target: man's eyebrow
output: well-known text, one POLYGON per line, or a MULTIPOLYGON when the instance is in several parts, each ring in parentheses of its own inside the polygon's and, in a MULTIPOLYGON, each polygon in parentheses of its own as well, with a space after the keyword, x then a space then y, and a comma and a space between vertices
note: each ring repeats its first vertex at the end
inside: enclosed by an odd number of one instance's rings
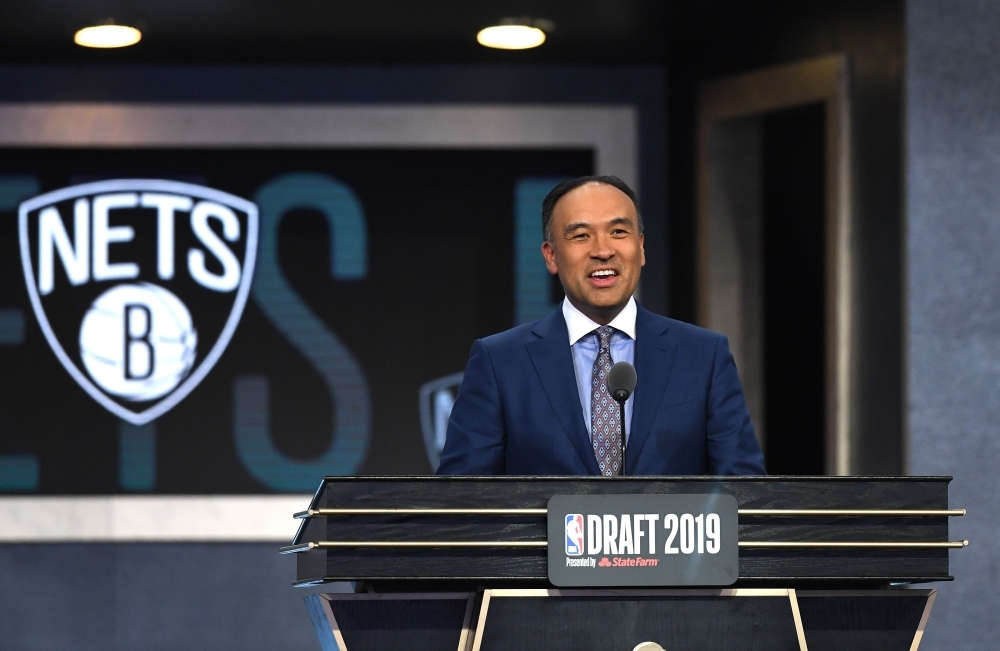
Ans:
POLYGON ((633 221, 629 217, 623 216, 613 218, 608 224, 614 225, 625 224, 629 225, 633 225, 633 221))
POLYGON ((590 224, 587 222, 573 222, 565 226, 564 231, 566 233, 583 228, 589 228, 590 224))

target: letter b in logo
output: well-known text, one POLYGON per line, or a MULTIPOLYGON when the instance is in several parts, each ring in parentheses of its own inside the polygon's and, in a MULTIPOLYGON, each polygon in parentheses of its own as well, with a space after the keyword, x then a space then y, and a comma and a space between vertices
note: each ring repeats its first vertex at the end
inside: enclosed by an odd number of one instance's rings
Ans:
POLYGON ((100 387, 109 393, 131 401, 142 401, 156 399, 172 391, 189 373, 196 358, 197 338, 188 309, 175 295, 163 288, 147 283, 117 285, 101 294, 93 303, 84 318, 80 331, 80 347, 82 360, 89 374, 100 387))
POLYGON ((135 380, 146 379, 151 376, 155 366, 155 352, 150 342, 151 322, 151 312, 148 305, 129 303, 125 305, 124 320, 125 343, 124 350, 124 370, 126 379, 135 380), (138 362, 146 370, 141 374, 137 373, 135 369, 137 360, 143 360, 138 362), (137 356, 133 351, 140 353, 137 356))

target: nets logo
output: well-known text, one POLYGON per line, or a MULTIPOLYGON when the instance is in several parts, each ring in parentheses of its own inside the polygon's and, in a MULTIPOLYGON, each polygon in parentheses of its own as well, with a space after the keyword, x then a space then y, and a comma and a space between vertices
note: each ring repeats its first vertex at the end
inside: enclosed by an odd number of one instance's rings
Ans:
POLYGON ((565 518, 566 544, 566 554, 569 556, 582 556, 584 552, 584 522, 582 514, 567 514, 565 518))
POLYGON ((258 225, 257 207, 249 201, 203 186, 163 180, 120 179, 73 186, 35 197, 19 206, 19 236, 22 266, 33 310, 46 339, 64 368, 93 399, 117 416, 138 426, 153 420, 175 406, 201 382, 222 355, 237 326, 247 300, 255 262, 258 225))

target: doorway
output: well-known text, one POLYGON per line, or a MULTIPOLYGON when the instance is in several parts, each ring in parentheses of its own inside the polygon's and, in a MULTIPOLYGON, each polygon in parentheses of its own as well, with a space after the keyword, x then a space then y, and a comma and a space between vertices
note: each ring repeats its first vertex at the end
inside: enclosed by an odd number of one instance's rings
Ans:
POLYGON ((850 240, 849 117, 847 63, 843 57, 833 56, 710 82, 701 89, 699 108, 698 316, 700 324, 727 335, 743 383, 749 409, 771 474, 794 475, 850 474, 849 406, 850 314, 850 240))

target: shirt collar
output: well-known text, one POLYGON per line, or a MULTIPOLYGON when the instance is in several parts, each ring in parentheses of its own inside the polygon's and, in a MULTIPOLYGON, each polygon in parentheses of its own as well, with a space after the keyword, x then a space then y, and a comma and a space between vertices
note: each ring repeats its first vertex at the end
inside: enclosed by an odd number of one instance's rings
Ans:
MULTIPOLYGON (((569 342, 571 346, 575 344, 585 336, 593 332, 601 326, 593 321, 571 304, 567 297, 562 303, 562 311, 569 335, 569 342)), ((608 325, 625 334, 635 341, 635 329, 637 309, 633 296, 622 310, 608 325)))

